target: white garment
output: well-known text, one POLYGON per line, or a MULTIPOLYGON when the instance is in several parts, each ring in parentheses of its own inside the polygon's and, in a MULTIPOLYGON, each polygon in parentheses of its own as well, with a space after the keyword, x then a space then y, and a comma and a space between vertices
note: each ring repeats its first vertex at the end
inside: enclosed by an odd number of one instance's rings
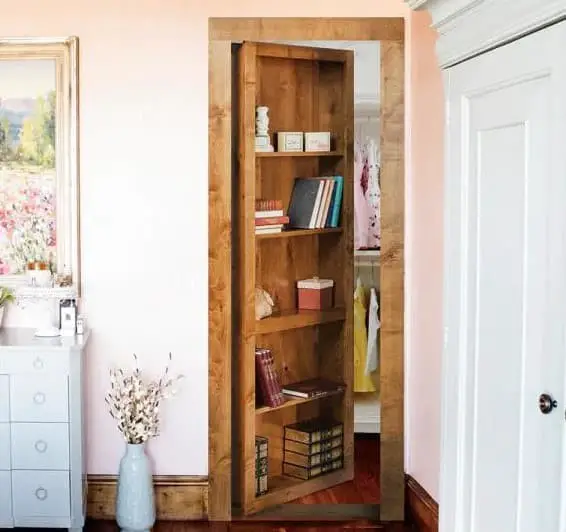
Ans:
POLYGON ((368 244, 370 248, 379 248, 381 240, 380 213, 380 195, 379 172, 379 157, 377 145, 373 139, 371 139, 368 148, 368 159, 367 159, 369 171, 367 196, 369 213, 370 213, 369 225, 368 244))
POLYGON ((376 370, 378 365, 378 356, 377 333, 380 327, 380 323, 378 315, 378 309, 379 307, 375 288, 371 288, 370 303, 368 313, 368 335, 367 350, 365 374, 368 375, 376 370))

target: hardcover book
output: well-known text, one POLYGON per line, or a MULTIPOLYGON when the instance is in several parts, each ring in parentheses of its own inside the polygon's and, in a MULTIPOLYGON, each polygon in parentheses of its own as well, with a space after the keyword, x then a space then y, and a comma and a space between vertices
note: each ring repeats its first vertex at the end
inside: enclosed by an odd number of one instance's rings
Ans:
POLYGON ((285 385, 281 390, 284 394, 302 398, 308 398, 332 395, 342 393, 345 389, 345 384, 323 379, 308 379, 310 380, 301 381, 285 385))
POLYGON ((321 452, 329 451, 342 446, 343 440, 342 436, 336 436, 336 437, 312 443, 305 443, 287 439, 284 440, 284 449, 298 454, 307 455, 317 454, 321 452))
POLYGON ((256 348, 255 358, 256 364, 256 381, 261 394, 261 399, 266 406, 275 407, 284 403, 285 399, 282 393, 278 376, 275 369, 275 365, 272 353, 270 349, 262 348, 256 348))
POLYGON ((317 442, 337 436, 342 436, 343 432, 343 424, 339 422, 322 418, 315 418, 308 420, 284 426, 284 438, 299 442, 311 444, 317 442))
POLYGON ((283 464, 283 474, 304 480, 308 480, 319 476, 342 468, 343 466, 343 458, 340 458, 335 461, 311 467, 303 467, 292 464, 286 463, 283 464))
POLYGON ((284 456, 284 462, 287 463, 303 467, 311 467, 331 462, 343 456, 343 448, 341 446, 334 449, 315 454, 307 455, 292 452, 285 449, 284 456))

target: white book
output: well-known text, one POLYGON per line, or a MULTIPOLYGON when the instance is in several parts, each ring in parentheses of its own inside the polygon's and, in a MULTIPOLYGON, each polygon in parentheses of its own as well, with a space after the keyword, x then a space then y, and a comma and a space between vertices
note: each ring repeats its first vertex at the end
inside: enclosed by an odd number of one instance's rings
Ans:
POLYGON ((319 181, 319 186, 312 213, 309 225, 309 229, 313 229, 316 228, 316 223, 321 201, 322 194, 324 187, 324 181, 319 181))
POLYGON ((266 218, 283 216, 285 211, 281 210, 272 210, 270 211, 256 211, 255 214, 255 218, 266 218))
POLYGON ((265 226, 260 229, 256 229, 255 234, 271 234, 278 233, 282 232, 282 227, 265 226))

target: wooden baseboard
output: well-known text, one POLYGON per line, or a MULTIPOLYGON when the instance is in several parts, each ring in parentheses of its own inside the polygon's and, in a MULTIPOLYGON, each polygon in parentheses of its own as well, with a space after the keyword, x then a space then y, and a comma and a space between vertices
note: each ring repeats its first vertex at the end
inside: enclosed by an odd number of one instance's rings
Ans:
POLYGON ((438 532, 438 520, 439 513, 438 504, 430 495, 413 477, 406 475, 406 518, 407 522, 414 524, 420 532, 438 532))
MULTIPOLYGON (((154 486, 156 498, 156 512, 158 520, 198 520, 207 519, 208 509, 208 477, 192 476, 154 476, 154 486)), ((87 516, 93 519, 115 519, 116 476, 102 475, 88 475, 87 516)))

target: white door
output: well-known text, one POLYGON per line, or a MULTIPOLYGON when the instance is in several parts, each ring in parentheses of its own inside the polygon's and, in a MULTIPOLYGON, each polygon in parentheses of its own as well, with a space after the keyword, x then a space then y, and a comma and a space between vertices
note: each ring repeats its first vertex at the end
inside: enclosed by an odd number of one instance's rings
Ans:
POLYGON ((566 224, 566 61, 563 56, 566 45, 566 26, 562 23, 455 66, 446 72, 447 99, 445 261, 445 326, 442 459, 440 508, 440 532, 560 532, 566 530, 561 522, 562 478, 562 456, 565 404, 566 258, 565 254, 566 224), (550 413, 542 414, 538 398, 543 392, 552 396, 558 404, 550 413))

